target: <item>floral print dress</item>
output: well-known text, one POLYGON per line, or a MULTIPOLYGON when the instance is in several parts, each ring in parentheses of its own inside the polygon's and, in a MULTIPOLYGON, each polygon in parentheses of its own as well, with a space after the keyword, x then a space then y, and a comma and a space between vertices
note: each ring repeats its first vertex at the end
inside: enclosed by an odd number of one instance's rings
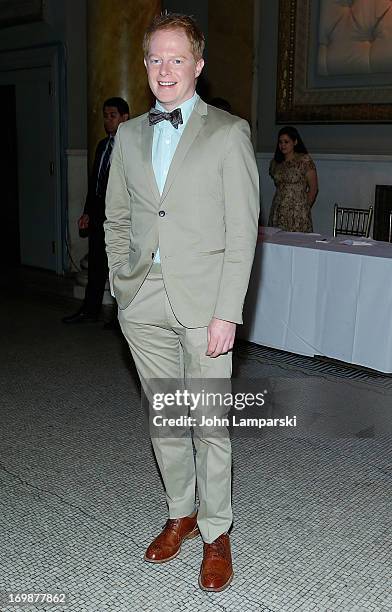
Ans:
POLYGON ((309 170, 315 170, 315 165, 311 158, 308 154, 301 154, 295 153, 293 159, 279 163, 274 160, 271 161, 269 171, 270 175, 274 181, 276 189, 271 208, 268 224, 269 226, 278 227, 285 231, 300 232, 312 232, 313 228, 311 214, 311 208, 307 201, 307 186, 306 175, 309 170))

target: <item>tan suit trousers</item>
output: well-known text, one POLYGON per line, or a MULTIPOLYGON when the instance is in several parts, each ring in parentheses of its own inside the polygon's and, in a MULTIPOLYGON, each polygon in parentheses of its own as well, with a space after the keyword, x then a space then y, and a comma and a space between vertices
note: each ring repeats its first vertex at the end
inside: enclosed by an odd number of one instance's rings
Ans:
MULTIPOLYGON (((122 331, 128 343, 143 386, 148 379, 164 378, 169 379, 230 379, 232 366, 231 353, 214 358, 206 356, 207 344, 207 328, 186 328, 179 323, 174 314, 165 290, 163 279, 158 266, 154 265, 131 304, 123 310, 119 310, 119 320, 122 331)), ((165 487, 170 519, 188 516, 194 511, 196 484, 199 498, 198 525, 204 541, 209 543, 228 530, 232 522, 231 495, 231 445, 229 436, 203 437, 194 433, 193 437, 152 437, 153 447, 165 487)))

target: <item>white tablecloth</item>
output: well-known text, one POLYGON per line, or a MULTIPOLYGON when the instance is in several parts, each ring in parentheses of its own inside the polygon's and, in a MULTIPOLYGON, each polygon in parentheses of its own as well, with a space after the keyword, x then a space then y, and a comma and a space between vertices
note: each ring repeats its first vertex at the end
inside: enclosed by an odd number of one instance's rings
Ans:
POLYGON ((245 307, 243 337, 256 343, 304 355, 322 355, 385 372, 392 373, 392 245, 367 239, 351 245, 342 244, 346 237, 324 238, 320 235, 279 232, 270 233, 263 237, 257 248, 254 266, 245 307))

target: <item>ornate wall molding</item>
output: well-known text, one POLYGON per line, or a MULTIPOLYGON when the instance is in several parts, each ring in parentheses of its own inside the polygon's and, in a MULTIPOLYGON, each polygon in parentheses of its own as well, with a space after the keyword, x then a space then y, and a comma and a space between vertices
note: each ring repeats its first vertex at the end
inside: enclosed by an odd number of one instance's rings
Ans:
MULTIPOLYGON (((337 77, 314 77, 313 72, 318 51, 318 12, 320 8, 320 0, 279 0, 279 21, 276 118, 278 123, 388 123, 392 121, 392 86, 389 73, 385 75, 385 84, 375 83, 375 75, 362 76, 360 84, 352 75, 337 77)), ((371 3, 377 0, 366 0, 371 3)))

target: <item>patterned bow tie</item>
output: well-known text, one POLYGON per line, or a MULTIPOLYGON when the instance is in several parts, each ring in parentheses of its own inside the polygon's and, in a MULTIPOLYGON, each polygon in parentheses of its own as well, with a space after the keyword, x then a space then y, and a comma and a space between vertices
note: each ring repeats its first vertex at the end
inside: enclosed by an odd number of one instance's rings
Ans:
POLYGON ((181 109, 179 108, 174 109, 172 112, 163 112, 155 108, 152 108, 149 113, 149 125, 154 125, 164 120, 170 121, 174 128, 178 129, 179 124, 183 124, 181 109))

